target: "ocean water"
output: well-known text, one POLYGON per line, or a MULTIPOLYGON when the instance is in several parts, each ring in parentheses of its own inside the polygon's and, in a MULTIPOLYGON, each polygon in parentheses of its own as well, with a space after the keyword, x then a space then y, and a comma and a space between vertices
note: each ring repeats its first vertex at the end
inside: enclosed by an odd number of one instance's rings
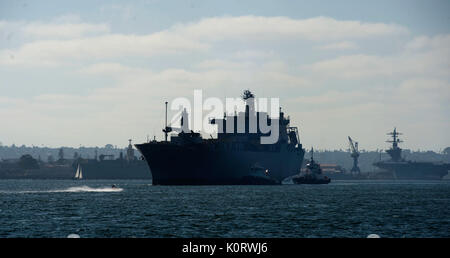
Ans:
POLYGON ((275 237, 314 238, 332 237, 365 238, 372 233, 384 238, 421 237, 450 237, 450 181, 335 181, 327 185, 232 186, 153 186, 151 181, 141 180, 0 180, 0 237, 61 238, 77 235, 82 238, 107 237, 148 237, 152 238, 169 237, 275 237), (114 183, 117 187, 111 188, 114 183))

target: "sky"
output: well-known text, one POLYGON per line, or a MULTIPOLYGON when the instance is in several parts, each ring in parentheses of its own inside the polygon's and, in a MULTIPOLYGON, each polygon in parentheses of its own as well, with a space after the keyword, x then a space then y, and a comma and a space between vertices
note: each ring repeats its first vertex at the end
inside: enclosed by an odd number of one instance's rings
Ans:
POLYGON ((359 142, 360 149, 371 150, 388 148, 386 133, 396 128, 403 133, 404 149, 441 151, 450 144, 450 1, 395 0, 385 1, 160 1, 10 1, 0 0, 0 142, 4 145, 51 146, 101 146, 112 144, 124 148, 132 138, 134 143, 144 142, 148 137, 163 140, 164 102, 180 97, 192 98, 195 89, 202 89, 204 97, 238 97, 248 88, 258 97, 278 97, 285 113, 290 116, 292 127, 297 125, 304 148, 322 149, 348 149, 347 135, 359 142))

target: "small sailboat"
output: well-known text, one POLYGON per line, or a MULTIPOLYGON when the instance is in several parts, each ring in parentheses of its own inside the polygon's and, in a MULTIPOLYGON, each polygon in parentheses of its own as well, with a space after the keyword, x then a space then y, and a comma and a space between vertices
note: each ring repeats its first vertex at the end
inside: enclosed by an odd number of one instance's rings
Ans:
POLYGON ((82 169, 79 163, 75 174, 74 180, 75 179, 82 179, 83 177, 82 173, 82 169))

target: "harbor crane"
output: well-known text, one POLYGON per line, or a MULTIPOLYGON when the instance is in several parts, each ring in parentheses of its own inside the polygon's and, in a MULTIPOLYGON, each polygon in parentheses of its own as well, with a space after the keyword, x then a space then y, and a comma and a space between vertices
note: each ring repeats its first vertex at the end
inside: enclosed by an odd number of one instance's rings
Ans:
POLYGON ((353 167, 351 168, 351 172, 354 173, 360 173, 360 169, 358 166, 358 158, 360 154, 359 150, 358 149, 358 142, 353 142, 353 141, 350 136, 348 136, 351 153, 351 157, 353 158, 353 167))

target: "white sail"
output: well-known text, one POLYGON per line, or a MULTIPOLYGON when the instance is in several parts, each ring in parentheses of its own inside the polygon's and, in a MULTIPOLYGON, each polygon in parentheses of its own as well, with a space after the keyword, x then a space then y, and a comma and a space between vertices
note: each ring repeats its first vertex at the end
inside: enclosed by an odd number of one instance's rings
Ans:
POLYGON ((80 167, 79 175, 78 179, 82 179, 83 178, 82 173, 82 168, 80 167))
POLYGON ((79 174, 80 167, 79 164, 78 165, 74 178, 78 178, 79 174))
POLYGON ((82 171, 80 165, 78 164, 77 170, 74 178, 77 179, 81 179, 82 177, 82 171))

